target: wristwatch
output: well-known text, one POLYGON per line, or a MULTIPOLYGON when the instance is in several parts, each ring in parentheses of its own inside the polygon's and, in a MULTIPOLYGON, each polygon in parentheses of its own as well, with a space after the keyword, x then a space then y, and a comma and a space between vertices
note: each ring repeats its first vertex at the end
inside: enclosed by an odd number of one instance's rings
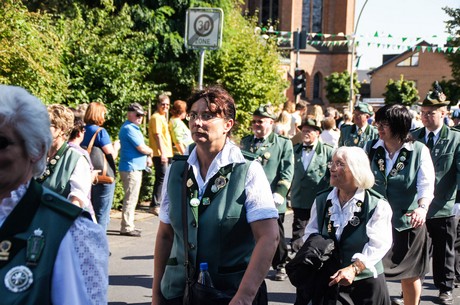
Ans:
POLYGON ((428 208, 425 204, 421 204, 417 207, 427 210, 428 210, 428 208))

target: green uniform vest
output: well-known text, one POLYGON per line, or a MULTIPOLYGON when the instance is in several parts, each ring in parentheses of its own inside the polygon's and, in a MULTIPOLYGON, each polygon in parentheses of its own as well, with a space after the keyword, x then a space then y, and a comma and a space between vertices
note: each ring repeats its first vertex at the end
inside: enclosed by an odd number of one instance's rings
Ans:
MULTIPOLYGON (((365 245, 369 240, 366 231, 366 226, 373 214, 378 203, 383 197, 379 194, 371 190, 366 190, 365 198, 361 208, 361 212, 354 214, 361 220, 357 226, 347 225, 342 232, 340 241, 335 243, 338 244, 341 269, 352 264, 352 256, 357 253, 361 253, 365 245)), ((318 195, 316 199, 316 203, 318 219, 318 227, 321 228, 321 234, 324 236, 330 236, 336 241, 335 234, 332 232, 328 233, 329 222, 325 221, 326 211, 333 204, 327 202, 327 197, 331 191, 329 190, 318 195)), ((367 268, 355 277, 355 281, 368 278, 373 277, 373 273, 367 268)), ((382 274, 384 270, 382 260, 374 264, 378 274, 382 274)))
MULTIPOLYGON (((293 149, 292 142, 287 138, 272 132, 261 144, 257 150, 254 144, 254 135, 245 136, 241 141, 241 149, 248 152, 255 154, 262 165, 271 187, 272 193, 277 193, 285 198, 291 186, 294 170, 293 149)), ((277 207, 279 213, 285 213, 287 208, 285 199, 283 204, 277 207)))
POLYGON ((417 196, 417 175, 420 169, 421 156, 421 152, 424 146, 421 142, 414 141, 414 151, 409 151, 404 148, 402 148, 392 170, 387 176, 385 173, 385 168, 380 165, 381 162, 385 167, 385 153, 383 147, 372 149, 372 145, 376 144, 372 141, 366 145, 366 150, 370 158, 371 168, 375 177, 375 183, 373 189, 385 197, 388 201, 393 211, 392 224, 397 231, 401 231, 412 228, 410 222, 411 218, 405 215, 418 207, 417 196), (400 171, 396 169, 400 163, 404 166, 400 171))
POLYGON ((0 230, 0 242, 6 240, 12 242, 8 261, 0 261, 0 293, 3 304, 20 304, 51 305, 51 287, 54 265, 59 247, 63 238, 76 218, 81 214, 82 210, 56 194, 44 188, 36 181, 32 180, 27 192, 5 221, 0 230), (26 290, 19 292, 12 292, 4 283, 5 276, 10 270, 19 266, 26 266, 26 254, 27 242, 37 228, 42 231, 45 245, 36 265, 27 266, 33 274, 33 282, 26 290))
MULTIPOLYGON (((245 181, 250 162, 239 164, 234 164, 231 172, 227 175, 228 183, 216 193, 208 206, 201 211, 197 222, 189 203, 191 198, 190 194, 187 194, 187 219, 188 225, 189 257, 191 265, 196 267, 202 262, 207 262, 214 287, 218 289, 236 291, 240 283, 250 259, 255 243, 250 226, 246 219, 246 211, 244 205, 246 199, 245 190, 245 181)), ((183 296, 186 280, 185 276, 182 219, 182 185, 187 182, 188 190, 191 186, 190 182, 196 183, 192 173, 184 180, 184 166, 188 165, 185 160, 177 160, 172 163, 167 184, 169 200, 169 217, 174 233, 174 239, 170 256, 161 283, 161 291, 167 299, 183 296)), ((214 181, 212 177, 203 197, 204 199, 214 181)), ((203 199, 199 209, 203 207, 203 199)))
POLYGON ((373 140, 378 138, 378 131, 375 127, 368 124, 364 132, 360 136, 358 133, 358 127, 354 124, 352 125, 344 125, 341 129, 341 134, 338 145, 339 147, 344 146, 355 146, 364 147, 366 142, 373 140))
POLYGON ((78 161, 82 156, 82 155, 72 149, 68 148, 64 155, 59 159, 54 168, 53 172, 42 184, 46 187, 56 192, 66 198, 70 192, 70 177, 72 174, 78 161))
POLYGON ((317 193, 329 187, 329 178, 327 164, 331 160, 333 147, 324 143, 318 142, 315 148, 315 152, 306 170, 304 168, 302 160, 302 143, 296 144, 294 147, 294 175, 291 188, 291 205, 293 208, 306 209, 311 209, 317 193))
MULTIPOLYGON (((427 218, 433 218, 448 217, 452 215, 452 210, 453 206, 456 201, 457 190, 460 189, 460 132, 450 129, 444 124, 440 132, 438 140, 430 152, 435 171, 435 184, 434 197, 429 207, 427 218)), ((422 143, 425 143, 425 128, 421 128, 413 132, 414 138, 422 143)))

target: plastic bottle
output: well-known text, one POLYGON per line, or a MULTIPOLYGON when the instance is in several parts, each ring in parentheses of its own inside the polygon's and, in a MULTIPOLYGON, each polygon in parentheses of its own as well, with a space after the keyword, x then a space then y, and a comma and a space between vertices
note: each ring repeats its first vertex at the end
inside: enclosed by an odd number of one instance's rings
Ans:
POLYGON ((203 285, 206 286, 210 287, 214 287, 212 281, 211 277, 208 271, 208 263, 206 262, 202 262, 204 263, 200 263, 200 272, 198 278, 198 282, 203 285))

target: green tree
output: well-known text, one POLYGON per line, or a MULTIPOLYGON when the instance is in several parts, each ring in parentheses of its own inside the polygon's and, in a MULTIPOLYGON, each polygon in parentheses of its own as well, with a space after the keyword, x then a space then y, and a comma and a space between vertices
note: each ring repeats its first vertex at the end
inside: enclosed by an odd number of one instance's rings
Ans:
POLYGON ((421 98, 418 95, 418 91, 415 86, 415 82, 405 80, 402 74, 400 80, 396 81, 390 79, 386 86, 386 91, 383 95, 385 96, 385 104, 389 105, 394 104, 402 104, 407 106, 411 106, 421 98))
MULTIPOLYGON (((326 82, 326 87, 325 85, 326 92, 326 96, 330 103, 347 103, 350 99, 350 75, 348 71, 345 71, 341 73, 335 72, 325 78, 326 82)), ((359 89, 361 86, 357 79, 357 75, 358 74, 354 73, 353 82, 353 90, 354 94, 359 93, 359 89)))
POLYGON ((63 101, 68 92, 66 76, 64 72, 64 66, 60 60, 65 43, 56 34, 50 15, 31 13, 20 2, 12 0, 4 0, 0 6, 0 17, 2 21, 0 25, 0 83, 22 86, 47 103, 59 103, 63 101))
MULTIPOLYGON (((445 7, 444 10, 452 19, 446 21, 446 25, 447 31, 450 34, 451 38, 447 43, 449 49, 452 50, 452 47, 460 47, 460 8, 453 8, 445 7)), ((460 85, 460 52, 458 51, 454 53, 447 53, 447 59, 451 62, 452 72, 453 77, 456 83, 460 85)))

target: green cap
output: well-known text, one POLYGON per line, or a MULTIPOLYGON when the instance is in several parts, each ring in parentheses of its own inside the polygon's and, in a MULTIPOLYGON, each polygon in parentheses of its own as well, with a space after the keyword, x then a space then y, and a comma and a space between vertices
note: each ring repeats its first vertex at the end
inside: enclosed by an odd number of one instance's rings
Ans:
POLYGON ((270 118, 274 120, 278 119, 277 118, 277 116, 273 110, 273 106, 271 104, 267 104, 265 105, 261 105, 254 111, 253 115, 258 116, 270 118))
POLYGON ((372 106, 367 103, 363 102, 361 102, 355 106, 354 109, 363 113, 364 113, 368 114, 372 116, 374 114, 372 106))
POLYGON ((322 128, 319 126, 318 125, 316 120, 314 119, 309 118, 302 121, 301 126, 300 124, 299 129, 302 129, 304 126, 308 126, 313 128, 320 132, 322 132, 322 128))

